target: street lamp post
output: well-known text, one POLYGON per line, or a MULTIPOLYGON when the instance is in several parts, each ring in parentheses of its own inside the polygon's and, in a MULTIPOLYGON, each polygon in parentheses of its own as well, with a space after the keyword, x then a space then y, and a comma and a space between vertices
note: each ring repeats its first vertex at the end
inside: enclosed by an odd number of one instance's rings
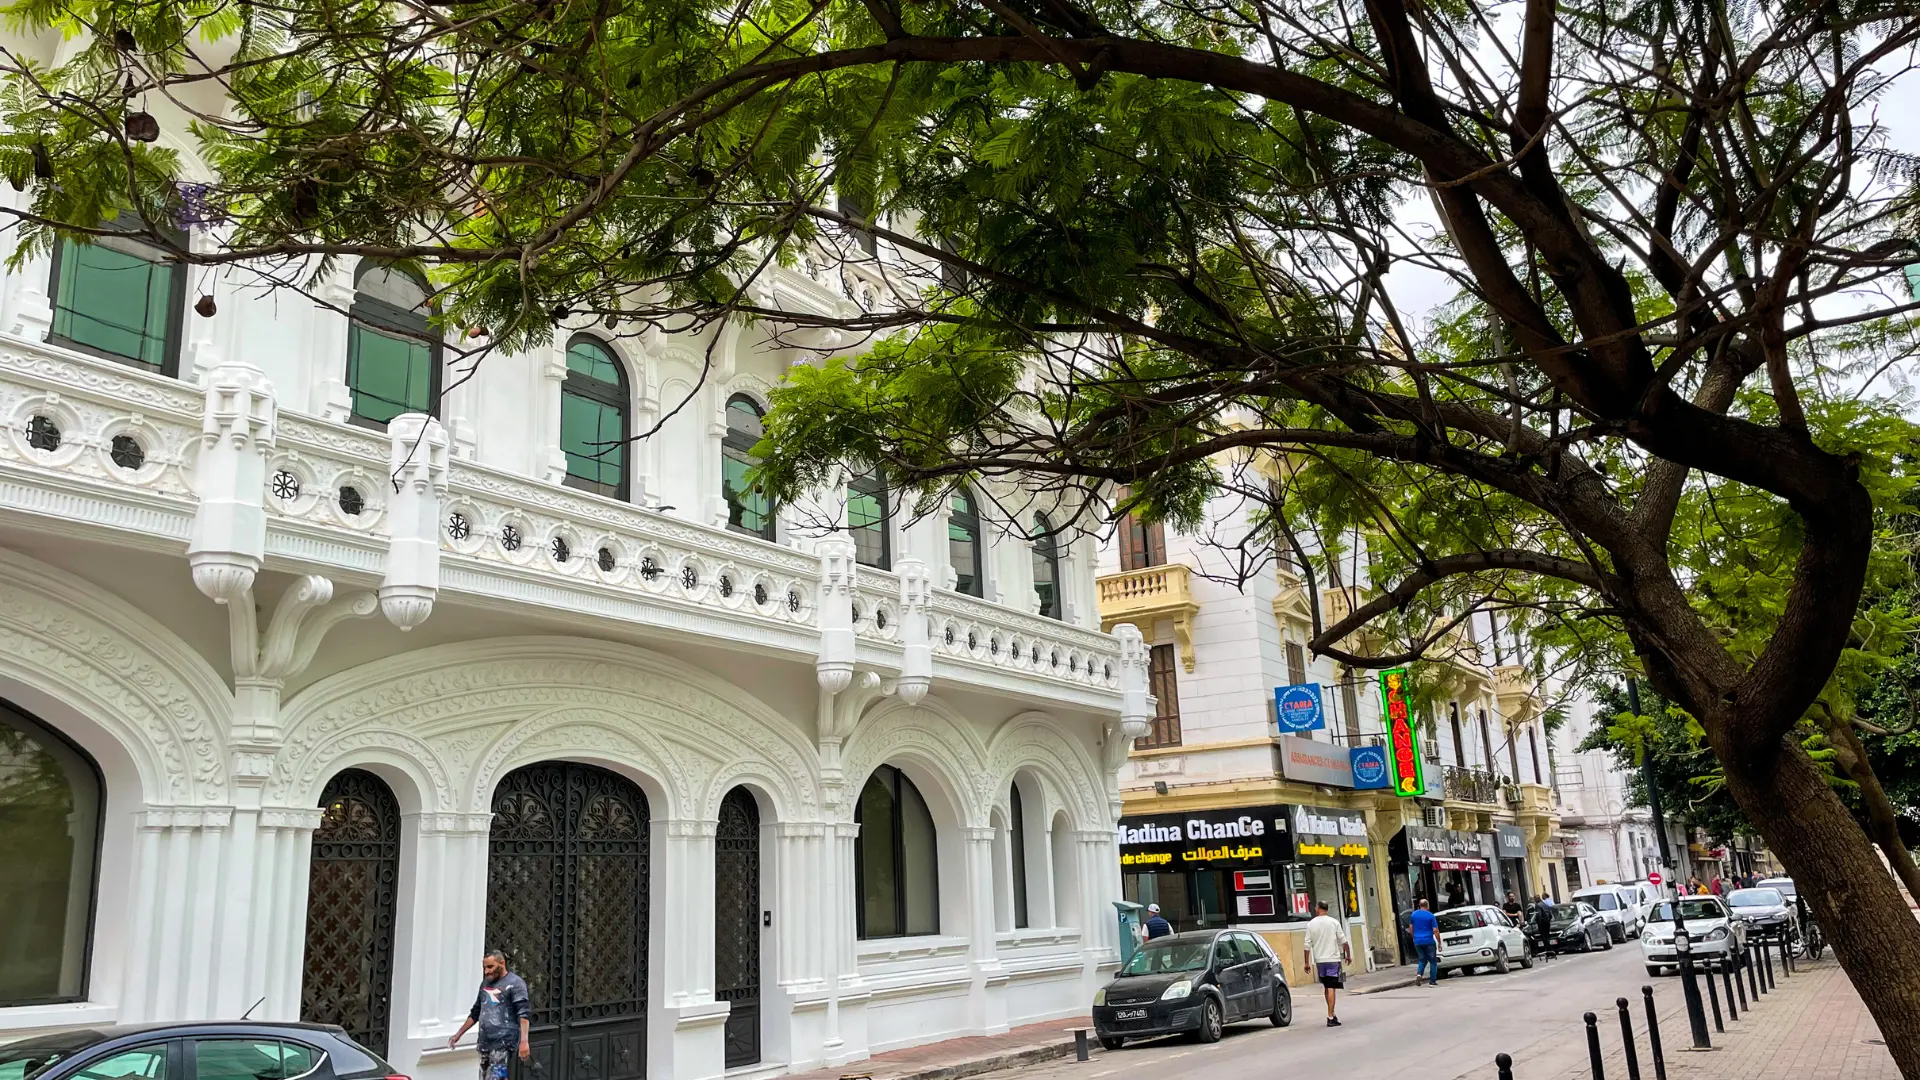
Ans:
POLYGON ((1683 985, 1683 992, 1691 1030, 1693 1049, 1702 1050, 1711 1048, 1703 1000, 1696 979, 1696 973, 1692 957, 1692 944, 1683 920, 1677 919, 1675 947, 1678 954, 1683 985))

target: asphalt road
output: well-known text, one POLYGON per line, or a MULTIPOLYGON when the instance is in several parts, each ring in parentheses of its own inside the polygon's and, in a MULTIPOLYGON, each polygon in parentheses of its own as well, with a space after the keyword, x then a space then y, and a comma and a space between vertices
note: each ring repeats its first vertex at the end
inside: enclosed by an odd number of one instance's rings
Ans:
MULTIPOLYGON (((1097 1052, 1091 1062, 1052 1062, 1019 1070, 1020 1080, 1158 1080, 1204 1073, 1208 1080, 1273 1080, 1287 1076, 1453 1080, 1494 1076, 1492 1061, 1499 1052, 1513 1055, 1517 1080, 1561 1076, 1586 1061, 1584 1011, 1598 1013, 1606 1048, 1619 1045, 1616 998, 1630 998, 1637 1038, 1644 1046, 1642 985, 1653 984, 1662 1015, 1682 1001, 1678 977, 1647 978, 1637 940, 1605 952, 1560 957, 1507 975, 1451 975, 1434 988, 1419 986, 1364 995, 1341 995, 1338 1008, 1343 1027, 1326 1028, 1324 1003, 1317 987, 1296 988, 1294 1026, 1277 1030, 1264 1020, 1230 1026, 1221 1042, 1210 1046, 1179 1038, 1134 1044, 1114 1053, 1097 1052)), ((1688 1040, 1682 1025, 1662 1033, 1670 1053, 1688 1040)))

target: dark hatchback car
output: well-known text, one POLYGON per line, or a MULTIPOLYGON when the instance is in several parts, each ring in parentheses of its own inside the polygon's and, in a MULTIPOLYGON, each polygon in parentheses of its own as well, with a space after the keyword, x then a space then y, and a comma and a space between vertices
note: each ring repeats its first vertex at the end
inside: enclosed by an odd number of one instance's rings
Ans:
POLYGON ((1610 950, 1613 946, 1611 927, 1600 913, 1585 903, 1565 903, 1554 906, 1549 917, 1554 950, 1561 952, 1589 952, 1596 948, 1610 950))
POLYGON ((1192 1032, 1203 1042, 1218 1041, 1226 1023, 1264 1018, 1280 1028, 1292 1023, 1292 1001, 1279 963, 1262 940, 1246 931, 1214 930, 1182 933, 1159 938, 1140 945, 1108 986, 1096 993, 1092 1013, 1098 1041, 1109 1050, 1119 1049, 1126 1040, 1192 1032))
POLYGON ((238 1021, 107 1027, 70 1030, 0 1046, 0 1080, 403 1080, 387 1062, 353 1040, 338 1026, 238 1021))

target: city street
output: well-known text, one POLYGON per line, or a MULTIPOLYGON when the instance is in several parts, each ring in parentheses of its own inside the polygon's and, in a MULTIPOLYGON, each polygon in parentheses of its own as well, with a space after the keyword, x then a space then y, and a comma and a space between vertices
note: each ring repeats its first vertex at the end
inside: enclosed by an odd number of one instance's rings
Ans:
MULTIPOLYGON (((1230 1027, 1220 1043, 1207 1047, 1182 1038, 1143 1043, 1081 1063, 1069 1060, 1017 1070, 1020 1080, 1151 1080, 1203 1070, 1210 1080, 1270 1080, 1279 1072, 1319 1077, 1396 1077, 1402 1080, 1492 1080, 1496 1053, 1511 1054, 1517 1080, 1585 1076, 1587 1057, 1582 1013, 1598 1013, 1609 1076, 1624 1076, 1615 999, 1629 996, 1644 1076, 1654 1075, 1646 1044, 1641 986, 1653 984, 1671 1073, 1718 1077, 1718 1066, 1741 1063, 1740 1076, 1807 1075, 1804 1071, 1755 1071, 1752 1063, 1778 1056, 1770 1037, 1802 1023, 1839 1030, 1871 1060, 1885 1061, 1886 1076, 1894 1076, 1884 1051, 1852 1031, 1854 1016, 1871 1028, 1830 958, 1769 993, 1752 1019, 1731 1027, 1713 1054, 1695 1055, 1680 1049, 1689 1042, 1678 978, 1646 979, 1636 942, 1605 953, 1556 959, 1527 972, 1449 977, 1437 988, 1415 987, 1341 998, 1341 1028, 1326 1028, 1320 996, 1314 988, 1295 989, 1296 1024, 1285 1030, 1254 1022, 1230 1027)), ((1795 1045, 1809 1041, 1803 1032, 1789 1032, 1795 1045)), ((1883 1075, 1870 1069, 1845 1075, 1866 1077, 1883 1075)), ((1821 1050, 1838 1065, 1841 1059, 1826 1047, 1821 1050)))

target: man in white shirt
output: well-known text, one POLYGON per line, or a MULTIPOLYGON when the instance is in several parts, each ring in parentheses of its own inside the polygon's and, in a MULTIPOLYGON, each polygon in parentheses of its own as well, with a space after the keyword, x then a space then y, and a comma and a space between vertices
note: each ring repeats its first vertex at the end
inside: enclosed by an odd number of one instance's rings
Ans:
POLYGON ((1309 922, 1306 929, 1304 954, 1306 967, 1316 975, 1324 988, 1327 1007, 1327 1027, 1342 1026, 1335 1012, 1336 992, 1344 982, 1343 965, 1351 959, 1350 937, 1343 921, 1330 915, 1328 903, 1324 900, 1317 903, 1317 916, 1309 922))

